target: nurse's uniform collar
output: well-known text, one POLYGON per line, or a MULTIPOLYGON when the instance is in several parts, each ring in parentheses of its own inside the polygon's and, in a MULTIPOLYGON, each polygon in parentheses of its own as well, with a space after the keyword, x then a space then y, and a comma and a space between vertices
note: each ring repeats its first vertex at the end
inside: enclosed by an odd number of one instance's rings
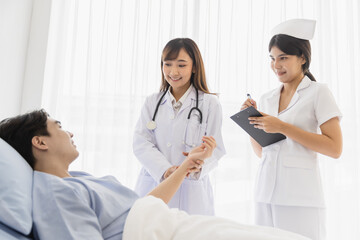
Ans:
MULTIPOLYGON (((304 77, 298 86, 296 90, 296 92, 300 92, 299 91, 308 87, 309 87, 312 81, 310 80, 308 76, 305 75, 304 77)), ((280 95, 281 91, 283 87, 283 84, 280 85, 282 86, 280 86, 274 91, 272 95, 274 96, 279 95, 280 95)))
POLYGON ((311 82, 312 82, 309 78, 309 77, 305 75, 304 77, 298 86, 296 92, 297 90, 297 92, 310 86, 311 82))

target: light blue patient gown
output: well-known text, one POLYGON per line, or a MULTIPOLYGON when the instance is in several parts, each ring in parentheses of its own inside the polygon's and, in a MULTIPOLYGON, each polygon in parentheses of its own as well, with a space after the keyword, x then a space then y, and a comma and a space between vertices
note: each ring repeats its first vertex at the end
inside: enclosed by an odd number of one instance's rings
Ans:
POLYGON ((34 230, 35 235, 40 239, 64 239, 68 240, 75 239, 103 239, 112 240, 119 239, 121 240, 126 219, 131 207, 138 198, 137 194, 133 191, 122 185, 113 176, 107 176, 100 178, 94 177, 84 172, 69 172, 74 177, 66 178, 60 178, 56 176, 36 171, 34 171, 33 206, 34 230))

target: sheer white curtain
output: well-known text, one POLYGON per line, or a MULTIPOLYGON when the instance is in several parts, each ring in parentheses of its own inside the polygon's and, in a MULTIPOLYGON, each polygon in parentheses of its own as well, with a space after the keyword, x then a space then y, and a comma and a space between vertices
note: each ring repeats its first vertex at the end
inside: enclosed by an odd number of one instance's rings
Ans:
POLYGON ((72 165, 72 169, 81 169, 99 176, 109 174, 115 175, 124 185, 134 186, 140 165, 132 153, 132 134, 145 97, 159 89, 161 76, 160 67, 160 57, 162 49, 169 40, 176 37, 190 37, 198 43, 204 59, 209 86, 212 92, 220 93, 220 98, 223 108, 223 135, 228 154, 222 159, 218 168, 212 176, 215 188, 217 215, 231 218, 244 223, 252 223, 253 209, 252 203, 253 185, 258 161, 252 152, 247 135, 228 118, 238 111, 248 92, 256 99, 263 93, 279 85, 278 81, 270 71, 267 47, 270 29, 281 21, 292 18, 309 18, 318 20, 315 37, 311 42, 313 50, 313 59, 310 69, 319 82, 328 83, 344 115, 342 126, 344 141, 344 150, 341 158, 336 160, 321 156, 321 167, 327 202, 327 213, 328 239, 359 239, 360 211, 360 100, 359 95, 360 57, 360 3, 356 0, 299 0, 295 1, 275 0, 198 0, 53 0, 52 5, 42 106, 63 123, 64 127, 72 131, 81 154, 78 160, 72 165))

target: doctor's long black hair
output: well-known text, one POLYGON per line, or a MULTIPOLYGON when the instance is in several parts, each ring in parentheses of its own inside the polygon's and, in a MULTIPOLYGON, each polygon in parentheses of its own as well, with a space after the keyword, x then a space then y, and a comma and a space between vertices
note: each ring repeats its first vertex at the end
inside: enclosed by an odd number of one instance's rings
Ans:
POLYGON ((164 48, 162 53, 161 60, 162 83, 161 84, 160 91, 166 91, 169 85, 165 78, 162 70, 163 66, 163 62, 166 60, 172 60, 177 58, 181 49, 184 49, 193 61, 193 69, 195 70, 191 77, 191 82, 195 88, 205 93, 210 93, 207 85, 204 66, 201 54, 199 49, 196 43, 192 39, 188 38, 176 38, 169 41, 164 48))
POLYGON ((269 44, 269 51, 270 53, 272 47, 276 46, 277 47, 283 52, 289 55, 295 55, 299 57, 304 57, 306 62, 302 65, 302 68, 304 75, 308 76, 312 81, 316 81, 315 77, 310 73, 309 68, 311 60, 311 46, 309 40, 306 40, 293 37, 288 35, 283 34, 280 34, 273 36, 269 44))

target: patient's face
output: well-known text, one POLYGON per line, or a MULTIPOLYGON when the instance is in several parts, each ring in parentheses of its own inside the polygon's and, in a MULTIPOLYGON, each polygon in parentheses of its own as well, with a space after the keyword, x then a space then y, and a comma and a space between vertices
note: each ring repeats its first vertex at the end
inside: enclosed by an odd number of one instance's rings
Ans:
POLYGON ((46 137, 46 142, 49 148, 48 151, 55 156, 69 163, 69 164, 77 158, 79 154, 74 143, 73 138, 72 140, 73 135, 71 132, 65 131, 62 127, 60 122, 51 118, 48 118, 47 123, 47 129, 50 135, 50 136, 46 137))

